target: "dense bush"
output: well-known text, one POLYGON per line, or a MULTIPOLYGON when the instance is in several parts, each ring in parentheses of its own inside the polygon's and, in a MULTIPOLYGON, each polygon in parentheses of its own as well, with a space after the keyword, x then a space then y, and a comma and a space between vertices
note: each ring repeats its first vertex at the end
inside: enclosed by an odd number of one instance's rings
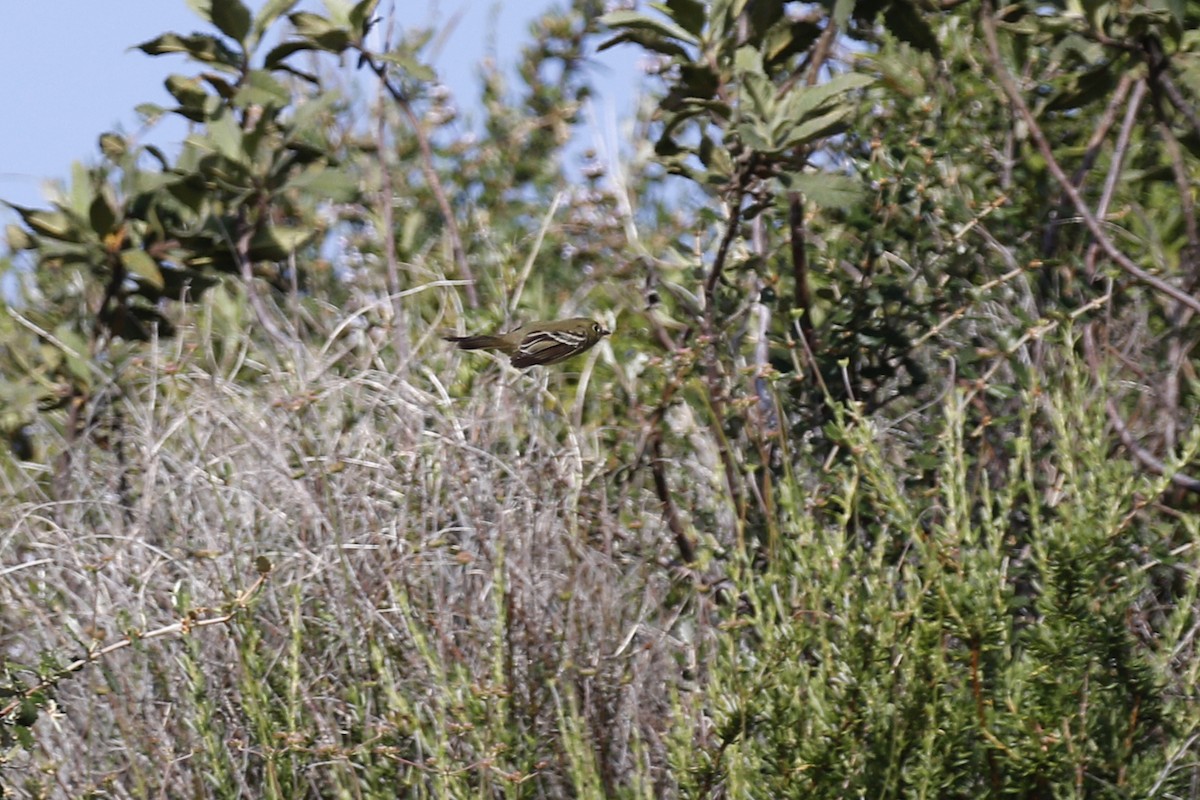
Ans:
POLYGON ((235 0, 196 4, 211 29, 144 42, 146 54, 182 58, 192 71, 167 81, 175 108, 142 107, 147 119, 179 113, 195 128, 174 156, 110 132, 49 209, 18 208, 5 259, 21 290, 0 313, 4 580, 0 585, 0 782, 16 796, 170 796, 1197 797, 1197 601, 1193 349, 1196 333, 1196 8, 869 4, 670 0, 654 10, 602 10, 585 0, 536 22, 515 82, 483 72, 480 129, 469 131, 423 58, 432 32, 407 31, 377 48, 387 26, 370 0, 320 16, 275 1, 254 14, 235 0), (637 48, 654 56, 649 101, 620 160, 589 155, 582 184, 565 165, 591 88, 587 56, 597 46, 637 48), (518 373, 494 358, 451 350, 440 334, 578 314, 602 317, 616 334, 570 363, 518 373), (334 75, 322 54, 346 56, 373 85, 334 75))

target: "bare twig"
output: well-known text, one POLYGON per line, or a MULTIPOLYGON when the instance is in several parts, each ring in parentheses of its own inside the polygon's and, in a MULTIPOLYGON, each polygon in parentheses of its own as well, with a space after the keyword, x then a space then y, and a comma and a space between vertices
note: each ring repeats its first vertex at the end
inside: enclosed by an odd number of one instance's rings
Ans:
POLYGON ((1002 59, 997 38, 994 16, 995 11, 992 0, 984 0, 980 13, 981 26, 994 74, 1014 108, 1022 117, 1036 146, 1046 163, 1047 168, 1070 200, 1089 231, 1108 257, 1131 277, 1195 310, 1200 312, 1200 301, 1167 281, 1141 268, 1120 250, 1106 233, 1101 223, 1088 207, 1083 198, 1059 164, 1048 140, 1024 99, 1002 59))
MULTIPOLYGON (((1115 122, 1117 111, 1124 102, 1134 82, 1133 74, 1125 74, 1120 80, 1106 108, 1090 138, 1081 164, 1072 177, 1072 181, 1076 186, 1080 186, 1101 152, 1102 145, 1115 122)), ((1060 220, 1067 214, 1066 202, 1059 198, 1043 237, 1042 253, 1044 257, 1050 257, 1056 249, 1058 232, 1061 226, 1060 220)), ((1126 109, 1126 121, 1131 109, 1136 109, 1140 104, 1141 95, 1144 91, 1144 81, 1137 81, 1140 91, 1126 109)))
MULTIPOLYGON (((1106 398, 1105 407, 1109 420, 1123 445, 1137 461, 1153 474, 1161 476, 1169 475, 1171 484, 1195 493, 1200 493, 1200 481, 1177 471, 1171 472, 1164 462, 1138 443, 1124 420, 1114 398, 1106 398)), ((1087 364, 1094 380, 1099 381, 1099 360, 1092 325, 1084 327, 1082 340, 1087 364)))
POLYGON ((1101 198, 1096 210, 1096 215, 1101 218, 1106 216, 1122 172, 1132 135, 1146 90, 1145 81, 1138 81, 1135 85, 1126 110, 1114 149, 1101 198))
MULTIPOLYGON (((1164 445, 1168 452, 1174 450, 1177 438, 1177 422, 1180 400, 1180 369, 1190 355, 1193 343, 1186 344, 1180 334, 1191 318, 1192 311, 1178 303, 1170 317, 1174 333, 1168 344, 1167 372, 1162 383, 1161 391, 1165 412, 1161 417, 1164 427, 1164 445)), ((1184 251, 1183 260, 1191 273, 1187 287, 1194 290, 1196 274, 1192 262, 1200 250, 1200 232, 1195 215, 1195 205, 1192 198, 1191 179, 1181 147, 1162 111, 1161 104, 1156 100, 1154 106, 1159 116, 1158 129, 1163 146, 1171 159, 1181 211, 1188 237, 1188 246, 1184 251)))
POLYGON ((1185 161, 1183 150, 1169 123, 1161 117, 1157 127, 1164 148, 1171 161, 1179 199, 1181 213, 1188 239, 1189 246, 1193 251, 1200 250, 1200 221, 1196 220, 1195 205, 1192 195, 1192 180, 1191 171, 1185 161))
POLYGON ((249 256, 251 239, 254 233, 254 227, 245 220, 239 220, 238 225, 240 229, 235 239, 230 242, 233 254, 239 266, 239 271, 251 306, 262 329, 283 348, 290 350, 298 344, 295 337, 287 335, 277 324, 275 315, 268 310, 259 291, 255 279, 253 264, 249 256))
POLYGON ((457 220, 435 167, 433 150, 428 136, 408 99, 400 88, 394 85, 388 78, 386 66, 374 58, 372 54, 360 49, 364 61, 377 76, 409 124, 421 153, 421 169, 429 188, 439 207, 450 243, 454 262, 460 276, 470 282, 465 287, 468 304, 473 308, 478 308, 478 298, 471 269, 466 256, 457 220))
POLYGON ((529 251, 506 311, 505 320, 507 324, 510 316, 516 314, 527 281, 539 253, 546 234, 562 201, 563 193, 559 192, 555 196, 544 217, 533 244, 529 251))
POLYGON ((801 312, 799 323, 801 332, 809 348, 816 352, 817 346, 813 322, 811 296, 808 284, 808 267, 806 251, 806 238, 804 224, 804 207, 803 198, 799 192, 788 192, 790 245, 793 275, 793 307, 801 312))
MULTIPOLYGON (((727 417, 725 400, 716 353, 718 344, 715 327, 715 293, 731 246, 740 226, 743 200, 751 169, 747 164, 743 172, 737 176, 733 200, 730 206, 730 217, 711 270, 705 283, 705 300, 702 319, 703 332, 708 341, 701 354, 705 369, 705 384, 707 390, 714 433, 726 480, 726 484, 740 521, 745 519, 744 491, 739 481, 739 472, 721 427, 727 417)), ((684 342, 692 333, 690 326, 684 335, 684 342)))
MULTIPOLYGON (((47 689, 67 675, 81 670, 85 667, 99 661, 109 654, 128 647, 135 643, 172 635, 185 635, 192 630, 228 622, 244 609, 265 583, 270 571, 262 571, 252 585, 231 602, 227 612, 218 616, 199 619, 191 615, 175 623, 150 631, 127 636, 105 647, 90 651, 84 656, 55 671, 53 675, 25 688, 13 699, 0 708, 0 720, 6 720, 28 699, 47 689)), ((204 609, 197 609, 197 613, 202 613, 204 609)))
MULTIPOLYGON (((387 288, 391 299, 391 334, 398 361, 404 364, 408 359, 409 338, 401 322, 403 308, 398 296, 401 291, 399 266, 396 256, 394 209, 394 188, 387 144, 387 116, 380 111, 376 128, 376 145, 379 155, 380 182, 379 205, 382 218, 387 288)), ((383 37, 386 42, 391 40, 394 15, 388 14, 388 30, 383 37)), ((386 81, 380 80, 381 93, 386 81)))
POLYGON ((1177 472, 1170 472, 1165 463, 1136 442, 1121 416, 1114 399, 1108 398, 1105 406, 1110 421, 1126 449, 1148 470, 1153 474, 1161 476, 1168 475, 1172 484, 1195 493, 1200 493, 1200 480, 1191 477, 1177 472))
POLYGON ((1200 117, 1197 113, 1195 108, 1182 94, 1168 72, 1167 58, 1160 41, 1153 37, 1146 37, 1142 43, 1150 69, 1150 80, 1156 87, 1160 87, 1174 106, 1188 121, 1195 133, 1200 134, 1200 117))
POLYGON ((666 462, 662 452, 662 435, 660 426, 652 431, 650 438, 650 463, 656 495, 662 504, 664 516, 675 540, 681 559, 687 564, 694 563, 696 556, 695 544, 680 519, 672 497, 666 477, 664 466, 666 462))
MULTIPOLYGON (((817 347, 812 317, 812 305, 808 282, 809 266, 807 260, 804 221, 804 201, 801 192, 788 192, 790 250, 793 270, 793 307, 801 311, 800 328, 808 346, 815 352, 817 347)), ((838 33, 838 28, 831 14, 827 20, 825 29, 813 49, 804 78, 806 86, 816 86, 821 70, 828 58, 838 33)), ((796 161, 802 163, 807 160, 807 150, 801 146, 795 153, 796 161)), ((786 91, 789 86, 786 82, 779 92, 786 91)))
MULTIPOLYGON (((729 220, 724 234, 719 245, 715 259, 704 286, 703 332, 707 335, 712 335, 714 327, 715 289, 720 280, 730 248, 740 226, 743 200, 746 191, 745 180, 740 174, 736 179, 731 203, 729 220)), ((684 339, 689 338, 691 330, 685 333, 684 339)))
POLYGON ((825 29, 813 48, 812 54, 805 77, 806 86, 816 86, 821 70, 829 56, 840 32, 832 14, 827 17, 825 29))

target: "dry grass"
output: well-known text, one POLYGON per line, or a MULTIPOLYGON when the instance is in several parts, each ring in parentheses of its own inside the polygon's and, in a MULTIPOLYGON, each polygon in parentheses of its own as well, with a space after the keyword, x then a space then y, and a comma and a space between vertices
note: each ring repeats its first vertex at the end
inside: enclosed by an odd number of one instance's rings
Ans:
MULTIPOLYGON (((1103 796, 1196 796, 1195 640, 1200 602, 1196 514, 1159 503, 1170 480, 1140 475, 1114 453, 1093 389, 1064 346, 1060 383, 1026 389, 1004 448, 979 455, 970 397, 949 389, 911 439, 841 408, 825 434, 834 451, 794 455, 775 481, 778 535, 763 559, 739 550, 716 442, 685 397, 666 414, 666 474, 682 523, 699 544, 699 563, 682 568, 639 448, 656 394, 607 343, 562 368, 518 373, 409 330, 412 358, 393 368, 370 328, 354 334, 333 320, 326 329, 343 331, 329 346, 256 353, 212 321, 121 365, 121 399, 102 398, 54 492, 49 470, 8 462, 0 471, 8 501, 0 507, 0 647, 12 681, 56 674, 57 715, 43 709, 29 751, 12 746, 0 763, 4 787, 24 797, 651 797, 1040 796, 1047 791, 1103 796), (61 664, 128 636, 137 641, 74 673, 61 664), (728 571, 731 604, 717 610, 702 571, 728 571), (274 566, 246 608, 235 601, 256 583, 260 558, 274 566), (184 621, 187 633, 144 636, 184 621)), ((1200 453, 1200 434, 1187 441, 1184 463, 1200 453)))
MULTIPOLYGON (((101 785, 114 796, 295 796, 411 789, 413 794, 555 796, 592 782, 598 791, 661 792, 685 668, 703 658, 706 636, 693 593, 673 591, 670 539, 649 491, 616 486, 597 423, 571 421, 556 398, 569 395, 576 379, 562 371, 520 374, 474 359, 466 371, 435 343, 426 343, 404 372, 387 372, 366 338, 333 366, 318 351, 296 348, 278 368, 188 345, 204 338, 193 331, 124 371, 122 399, 102 406, 89 436, 73 448, 67 494, 51 501, 47 476, 28 465, 8 477, 11 500, 0 514, 7 575, 0 584, 3 656, 28 666, 47 653, 67 662, 91 646, 177 622, 185 615, 212 616, 256 580, 255 559, 266 555, 275 567, 265 588, 233 623, 140 643, 62 681, 55 694, 64 714, 38 723, 36 751, 16 757, 4 770, 60 796, 77 796, 101 785)), ((678 464, 676 476, 698 502, 705 496, 702 464, 678 464)), ((594 374, 589 392, 605 390, 594 374)))

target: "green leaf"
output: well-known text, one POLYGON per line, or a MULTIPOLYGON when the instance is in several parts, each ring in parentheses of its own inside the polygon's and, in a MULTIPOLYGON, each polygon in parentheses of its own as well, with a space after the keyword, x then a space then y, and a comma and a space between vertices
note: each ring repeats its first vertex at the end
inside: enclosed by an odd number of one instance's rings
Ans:
POLYGON ((201 76, 204 82, 208 84, 222 100, 229 100, 234 96, 235 92, 234 86, 231 82, 212 72, 205 72, 201 76))
POLYGON ((344 28, 337 26, 329 20, 316 14, 308 12, 297 12, 289 15, 289 19, 295 28, 297 35, 310 42, 319 49, 341 53, 350 43, 349 32, 344 28))
POLYGON ((682 59, 690 59, 690 54, 684 46, 675 41, 666 39, 646 31, 627 30, 603 42, 597 48, 598 52, 602 52, 623 43, 634 43, 647 50, 682 59))
POLYGON ((432 68, 420 62, 406 45, 382 54, 379 59, 400 67, 408 78, 421 82, 428 82, 436 80, 437 74, 432 68))
POLYGON ((54 332, 55 340, 62 345, 52 344, 64 356, 68 373, 82 386, 87 387, 91 386, 93 378, 91 366, 86 356, 88 352, 88 345, 85 339, 68 323, 64 322, 55 327, 54 332))
POLYGON ((1060 111, 1079 108, 1106 98, 1117 84, 1117 72, 1124 73, 1125 65, 1121 62, 1117 62, 1117 70, 1113 70, 1114 62, 1106 62, 1095 69, 1067 76, 1063 84, 1045 105, 1044 111, 1060 111))
POLYGON ((173 299, 182 299, 186 292, 193 300, 220 282, 219 278, 208 276, 192 269, 178 269, 167 267, 160 270, 164 283, 159 292, 160 296, 164 296, 173 299))
POLYGON ((600 23, 614 29, 632 29, 652 32, 669 39, 675 39, 693 45, 699 45, 699 39, 687 30, 669 19, 654 17, 634 11, 626 10, 617 10, 604 15, 599 19, 600 23))
POLYGON ((358 178, 340 170, 328 168, 322 165, 315 165, 291 177, 285 185, 290 189, 295 189, 324 200, 335 202, 349 202, 359 197, 360 189, 358 178))
POLYGON ((253 70, 248 73, 244 82, 234 97, 234 104, 242 108, 254 105, 272 109, 276 109, 284 107, 290 103, 292 98, 291 93, 287 87, 266 70, 253 70))
POLYGON ((180 104, 184 109, 202 109, 209 96, 207 91, 201 82, 193 78, 173 74, 168 77, 165 82, 166 89, 180 104))
POLYGON ((253 29, 256 37, 260 37, 277 19, 286 14, 297 4, 300 0, 269 0, 259 10, 255 16, 253 24, 253 29))
POLYGON ((791 172, 779 175, 777 179, 784 190, 799 191, 810 201, 824 207, 847 209, 852 207, 862 199, 864 192, 861 182, 856 178, 844 175, 827 173, 801 173, 791 172))
POLYGON ((97 245, 65 241, 48 238, 37 243, 37 258, 40 264, 73 265, 91 266, 104 260, 105 255, 97 245))
POLYGON ((121 251, 120 256, 121 262, 127 271, 136 276, 141 280, 159 290, 163 289, 164 283, 163 275, 158 264, 150 255, 140 248, 132 248, 121 251))
POLYGON ((218 37, 198 34, 183 36, 172 33, 168 33, 136 46, 149 55, 155 56, 172 53, 184 53, 201 62, 211 64, 229 71, 236 71, 243 60, 240 55, 226 46, 218 37))
POLYGON ((75 218, 81 222, 86 219, 95 194, 95 182, 93 174, 81 162, 73 162, 71 168, 71 181, 65 204, 57 204, 65 211, 70 214, 74 214, 75 218))
POLYGON ((178 180, 169 183, 166 188, 172 197, 186 208, 198 214, 208 198, 208 193, 206 181, 196 173, 190 173, 183 176, 178 180))
POLYGON ((666 0, 665 5, 657 7, 664 11, 681 27, 698 40, 704 28, 707 18, 705 4, 696 0, 666 0))
POLYGON ((244 134, 231 113, 226 112, 222 114, 209 125, 206 140, 217 153, 235 163, 245 163, 247 154, 243 146, 244 134))
POLYGON ((774 114, 776 106, 775 99, 775 87, 764 74, 750 72, 742 76, 744 90, 753 116, 765 121, 771 118, 774 114))
POLYGON ((931 54, 938 58, 941 57, 940 45, 934 32, 927 22, 923 13, 918 9, 901 0, 894 0, 885 9, 883 14, 885 26, 894 36, 920 50, 931 54))
MULTIPOLYGON (((1190 30, 1187 24, 1187 0, 1158 0, 1163 4, 1170 15, 1170 22, 1163 27, 1172 42, 1177 46, 1182 42, 1184 34, 1190 30)), ((1193 22, 1192 28, 1196 27, 1193 22)))
POLYGON ((842 73, 819 85, 810 87, 796 85, 792 87, 782 101, 782 112, 798 122, 818 110, 822 110, 827 103, 841 95, 873 83, 874 79, 870 76, 859 73, 842 73))
MULTIPOLYGON (((157 147, 153 145, 145 145, 142 151, 149 155, 157 161, 160 168, 167 171, 171 167, 170 162, 162 151, 157 147)), ((154 173, 143 171, 135 173, 135 182, 140 184, 140 180, 146 176, 160 175, 162 173, 154 173)))
POLYGON ((349 14, 349 21, 351 28, 361 35, 365 35, 369 24, 374 14, 379 0, 360 0, 351 10, 349 14))
POLYGON ((102 239, 113 232, 118 218, 118 213, 111 202, 106 191, 99 191, 89 206, 89 222, 94 232, 102 239))
POLYGON ((744 122, 735 126, 738 138, 744 146, 751 150, 762 153, 769 153, 778 151, 776 143, 769 138, 756 124, 744 122))
POLYGON ((11 208, 19 215, 28 227, 38 234, 65 241, 80 243, 81 237, 79 232, 68 215, 60 211, 50 211, 38 209, 33 209, 6 203, 11 208))
POLYGON ((806 20, 792 21, 786 19, 768 29, 761 48, 763 60, 770 66, 781 65, 786 59, 806 51, 816 42, 822 31, 821 27, 806 20))
POLYGON ((724 40, 731 34, 731 26, 736 25, 736 20, 733 11, 733 0, 712 0, 709 12, 709 21, 710 29, 708 37, 710 41, 719 41, 724 40))
POLYGON ((185 0, 188 7, 198 16, 208 22, 212 22, 211 15, 211 0, 185 0))
POLYGON ((750 46, 739 47, 735 52, 734 57, 734 64, 735 72, 740 74, 745 73, 751 73, 765 76, 762 53, 757 48, 750 46))
POLYGON ((281 44, 271 49, 268 53, 264 60, 264 67, 268 69, 277 69, 284 63, 289 56, 296 52, 309 51, 317 49, 311 42, 305 41, 289 41, 281 44))
POLYGON ((238 0, 211 0, 211 21, 222 33, 239 42, 244 42, 251 28, 251 15, 249 9, 238 0))
POLYGON ((847 30, 847 23, 855 7, 856 0, 835 0, 833 11, 833 20, 837 27, 839 33, 847 30))
POLYGON ((679 73, 679 78, 672 92, 679 92, 690 100, 709 100, 715 95, 720 85, 720 80, 716 73, 708 65, 694 64, 685 64, 680 66, 679 73))
POLYGON ((847 117, 853 113, 853 108, 846 106, 839 106, 823 115, 810 118, 793 129, 787 137, 786 147, 790 147, 833 135, 845 129, 844 123, 847 117))
POLYGON ((26 230, 17 225, 12 223, 8 223, 5 228, 6 234, 6 242, 9 249, 15 251, 32 249, 37 246, 35 241, 26 230))
POLYGON ((153 103, 142 103, 137 105, 134 109, 142 123, 149 125, 156 123, 159 119, 167 113, 168 109, 153 103))
POLYGON ((128 152, 127 143, 124 137, 116 133, 108 132, 100 135, 98 143, 102 154, 111 161, 115 162, 119 160, 128 152))
POLYGON ((33 727, 37 720, 39 715, 39 709, 47 704, 43 694, 33 697, 28 697, 21 700, 18 711, 15 717, 15 722, 17 726, 29 728, 33 727))
POLYGON ((259 229, 251 239, 248 256, 253 260, 281 260, 288 257, 311 240, 316 234, 316 229, 288 226, 272 226, 259 229))

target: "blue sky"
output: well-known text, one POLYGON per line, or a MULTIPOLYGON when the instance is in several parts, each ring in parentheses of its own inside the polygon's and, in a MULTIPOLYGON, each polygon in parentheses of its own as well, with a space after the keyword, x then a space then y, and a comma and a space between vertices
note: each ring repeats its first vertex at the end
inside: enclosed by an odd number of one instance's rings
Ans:
MULTIPOLYGON (((183 0, 122 0, 118 4, 83 1, 5 2, 0 20, 0 114, 0 198, 21 205, 44 206, 43 183, 68 176, 72 161, 93 162, 97 157, 97 137, 107 130, 137 131, 138 120, 132 109, 144 101, 172 105, 162 81, 173 71, 188 72, 191 68, 182 57, 151 57, 131 48, 166 31, 189 33, 205 27, 183 0)), ((454 93, 459 109, 469 114, 478 92, 475 78, 478 62, 491 55, 507 70, 515 63, 520 46, 528 41, 527 25, 536 13, 553 5, 552 0, 395 0, 396 18, 420 26, 444 27, 455 22, 433 65, 454 93)), ((597 112, 603 128, 608 119, 627 116, 632 110, 636 79, 634 47, 617 47, 599 56, 597 112)), ((159 124, 148 139, 171 150, 185 136, 183 123, 159 124)), ((0 207, 0 221, 13 221, 12 213, 0 207)), ((380 14, 388 14, 394 3, 382 0, 380 14)), ((320 2, 305 2, 302 7, 320 9, 320 2)), ((262 0, 247 3, 257 9, 262 0)))

